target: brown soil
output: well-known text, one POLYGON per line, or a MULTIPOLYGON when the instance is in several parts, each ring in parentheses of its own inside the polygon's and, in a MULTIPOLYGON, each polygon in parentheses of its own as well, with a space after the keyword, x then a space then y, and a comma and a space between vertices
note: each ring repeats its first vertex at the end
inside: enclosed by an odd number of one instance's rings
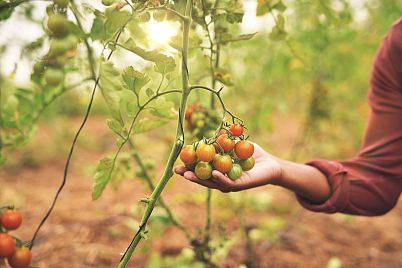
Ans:
MULTIPOLYGON (((96 162, 108 152, 114 152, 114 136, 104 128, 104 118, 92 118, 74 155, 69 180, 52 215, 41 231, 33 251, 33 263, 35 267, 98 267, 116 267, 121 253, 129 243, 138 219, 138 213, 133 212, 134 207, 140 198, 149 193, 148 189, 137 180, 125 180, 116 192, 108 188, 102 197, 95 202, 91 202, 91 174, 96 162)), ((287 230, 280 232, 279 241, 274 244, 266 238, 254 244, 252 254, 244 241, 235 244, 226 257, 220 260, 221 267, 237 267, 245 262, 250 267, 325 267, 331 257, 339 258, 343 267, 402 267, 402 201, 386 216, 372 218, 317 214, 302 210, 300 214, 287 230)), ((63 170, 68 143, 71 139, 71 133, 65 129, 61 131, 44 125, 35 139, 22 151, 14 153, 7 166, 0 171, 0 204, 12 203, 20 208, 24 216, 23 226, 14 234, 19 237, 29 239, 51 201, 60 182, 63 170)), ((187 195, 199 192, 203 194, 205 189, 174 176, 164 196, 185 225, 194 233, 205 222, 204 207, 199 202, 177 201, 187 195)), ((152 252, 159 252, 165 255, 178 255, 183 248, 190 246, 181 232, 176 227, 168 227, 165 231, 150 235, 150 239, 139 247, 150 247, 149 251, 138 250, 128 267, 143 267, 152 252)), ((292 194, 279 188, 269 187, 257 191, 269 191, 277 204, 287 205, 290 209, 282 216, 288 220, 299 208, 292 194)), ((146 139, 139 140, 140 147, 147 148, 146 154, 157 148, 165 148, 164 144, 171 141, 160 138, 155 133, 151 133, 155 142, 149 146, 146 139)), ((246 213, 246 221, 249 225, 260 219, 272 217, 276 214, 268 209, 266 213, 251 211, 246 213)), ((220 222, 230 232, 239 226, 238 219, 232 218, 220 222)), ((214 212, 214 227, 223 217, 218 205, 214 212)), ((157 154, 159 164, 167 152, 157 154)), ((75 129, 80 121, 75 121, 68 129, 75 129)), ((224 195, 216 192, 215 196, 220 197, 224 195)), ((163 164, 158 171, 160 175, 163 164)))

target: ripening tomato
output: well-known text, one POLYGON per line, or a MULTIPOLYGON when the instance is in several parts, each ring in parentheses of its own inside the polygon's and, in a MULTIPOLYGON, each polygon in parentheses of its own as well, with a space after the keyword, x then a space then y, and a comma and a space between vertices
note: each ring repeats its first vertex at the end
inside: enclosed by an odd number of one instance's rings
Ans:
POLYGON ((212 168, 210 164, 206 162, 201 161, 196 165, 195 170, 195 174, 198 178, 202 180, 206 180, 210 178, 212 174, 212 168))
POLYGON ((213 164, 214 168, 222 173, 226 173, 231 169, 233 164, 232 161, 231 157, 228 155, 221 155, 217 154, 214 159, 213 164))
POLYGON ((61 38, 67 35, 69 31, 67 19, 62 15, 58 14, 54 14, 50 16, 47 23, 48 28, 53 34, 56 38, 61 38))
POLYGON ((223 128, 221 129, 220 129, 217 136, 222 136, 220 135, 226 134, 229 132, 223 128))
POLYGON ((237 142, 235 146, 235 152, 238 158, 239 157, 241 159, 247 159, 251 157, 253 155, 254 151, 254 145, 250 142, 246 140, 242 140, 238 142, 237 142))
POLYGON ((18 228, 21 224, 22 220, 22 216, 21 213, 15 210, 9 210, 11 209, 4 211, 1 216, 1 222, 2 226, 8 230, 14 230, 18 228))
POLYGON ((221 146, 225 153, 226 152, 230 152, 235 146, 235 141, 228 137, 228 134, 223 134, 219 136, 216 141, 221 146))
POLYGON ((25 247, 20 247, 22 248, 17 248, 15 252, 10 256, 7 259, 8 262, 11 267, 16 268, 24 268, 28 267, 30 263, 32 258, 32 254, 29 248, 25 247))
POLYGON ((250 158, 243 160, 242 158, 239 163, 242 168, 243 171, 247 171, 251 170, 254 166, 255 165, 255 161, 254 157, 250 157, 250 158))
POLYGON ((229 170, 228 174, 227 174, 230 179, 235 180, 239 179, 242 175, 242 171, 243 173, 241 166, 238 164, 233 164, 232 168, 229 170))
POLYGON ((188 122, 191 118, 191 116, 194 110, 192 107, 187 107, 186 111, 185 112, 185 118, 188 122))
POLYGON ((242 135, 244 131, 244 127, 240 124, 236 123, 232 125, 231 124, 230 129, 229 129, 233 136, 237 136, 237 137, 242 135))
POLYGON ((199 160, 206 162, 209 162, 213 160, 215 156, 216 152, 215 148, 214 146, 210 144, 206 144, 200 143, 197 148, 196 150, 196 154, 199 160))
POLYGON ((9 235, 5 233, 0 233, 0 258, 11 256, 15 251, 16 249, 16 244, 14 239, 9 235))
POLYGON ((196 162, 197 161, 197 157, 196 152, 193 146, 194 145, 187 145, 181 150, 180 154, 180 158, 182 162, 186 165, 192 164, 196 162))

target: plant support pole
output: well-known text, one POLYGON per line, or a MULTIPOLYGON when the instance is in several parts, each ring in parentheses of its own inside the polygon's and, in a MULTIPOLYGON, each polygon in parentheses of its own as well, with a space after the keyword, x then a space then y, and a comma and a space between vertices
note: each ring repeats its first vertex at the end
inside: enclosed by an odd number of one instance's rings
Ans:
POLYGON ((178 122, 175 141, 173 145, 163 174, 155 189, 152 193, 151 196, 146 199, 147 206, 141 220, 139 228, 132 240, 126 251, 122 257, 118 266, 120 268, 126 267, 136 247, 142 238, 144 238, 146 234, 146 225, 150 217, 158 199, 169 180, 173 175, 173 166, 184 144, 184 133, 183 129, 184 119, 184 114, 188 96, 190 92, 188 66, 187 62, 189 41, 189 35, 191 20, 192 0, 187 0, 183 23, 183 39, 182 62, 182 86, 183 88, 180 102, 178 122))

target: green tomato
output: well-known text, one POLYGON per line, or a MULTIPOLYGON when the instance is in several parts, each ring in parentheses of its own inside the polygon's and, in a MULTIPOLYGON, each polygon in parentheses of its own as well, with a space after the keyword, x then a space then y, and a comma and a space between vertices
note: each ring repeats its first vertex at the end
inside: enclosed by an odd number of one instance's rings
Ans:
POLYGON ((161 21, 165 20, 166 16, 166 12, 162 10, 155 10, 153 13, 153 17, 155 21, 159 22, 163 22, 161 21))
POLYGON ((202 128, 205 126, 205 120, 199 119, 201 120, 197 120, 195 126, 196 124, 196 127, 201 129, 202 128))
POLYGON ((140 13, 138 18, 140 22, 146 23, 147 22, 150 20, 151 16, 149 12, 143 12, 141 13, 140 13))
POLYGON ((61 55, 65 53, 69 48, 69 45, 66 41, 66 39, 53 39, 50 44, 50 46, 49 51, 50 55, 61 55))
POLYGON ((69 2, 69 0, 53 0, 54 4, 61 8, 66 8, 68 6, 69 2))
POLYGON ((47 23, 48 28, 56 38, 62 38, 68 34, 69 30, 68 26, 68 22, 66 18, 62 15, 58 14, 54 14, 50 16, 47 23))
POLYGON ((239 179, 242 175, 242 171, 243 173, 241 166, 238 164, 233 164, 232 168, 231 168, 227 174, 230 179, 235 180, 239 179))
POLYGON ((106 6, 110 6, 115 3, 115 0, 102 0, 102 4, 106 6))
POLYGON ((201 161, 196 165, 195 170, 195 174, 198 178, 202 180, 206 180, 210 178, 212 174, 212 168, 210 164, 206 162, 201 161))
POLYGON ((255 165, 255 161, 254 157, 250 157, 250 158, 244 160, 240 160, 240 162, 239 163, 243 171, 247 171, 251 170, 254 166, 255 165))
POLYGON ((42 74, 44 71, 44 67, 45 67, 43 63, 44 62, 38 61, 40 62, 36 62, 33 67, 34 73, 38 75, 42 74))
POLYGON ((45 80, 48 85, 53 86, 57 86, 63 81, 64 75, 62 71, 58 69, 48 68, 50 69, 47 69, 44 75, 45 80))
POLYGON ((67 38, 65 40, 66 44, 67 42, 68 50, 73 49, 75 49, 77 47, 79 40, 76 36, 71 34, 72 35, 67 36, 67 38))

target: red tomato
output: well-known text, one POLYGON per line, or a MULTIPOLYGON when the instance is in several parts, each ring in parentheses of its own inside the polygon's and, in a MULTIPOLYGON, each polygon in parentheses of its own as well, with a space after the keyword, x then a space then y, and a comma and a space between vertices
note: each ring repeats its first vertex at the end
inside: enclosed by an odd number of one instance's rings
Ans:
POLYGON ((181 150, 180 154, 180 158, 185 165, 189 165, 196 162, 197 161, 197 157, 196 152, 193 146, 191 145, 187 145, 181 150))
POLYGON ((244 160, 240 160, 240 162, 239 163, 242 168, 243 171, 247 171, 251 170, 254 166, 255 165, 255 161, 254 157, 250 157, 250 158, 244 160))
POLYGON ((223 134, 219 136, 216 141, 221 146, 225 153, 226 152, 230 152, 235 147, 235 143, 234 140, 230 139, 227 134, 223 134))
POLYGON ((223 129, 220 129, 217 136, 224 135, 222 134, 227 134, 228 132, 228 131, 222 128, 223 129))
POLYGON ((17 248, 17 250, 12 255, 7 258, 9 265, 14 268, 23 268, 28 267, 30 263, 32 258, 32 254, 28 247, 23 247, 21 248, 17 248))
POLYGON ((197 148, 196 150, 196 154, 199 160, 206 162, 209 162, 213 160, 215 156, 216 153, 215 148, 213 145, 208 144, 204 144, 200 143, 197 148))
POLYGON ((250 142, 246 140, 242 140, 238 142, 237 142, 235 146, 235 152, 237 156, 241 159, 247 159, 251 157, 253 155, 254 151, 254 145, 250 142))
POLYGON ((14 230, 18 228, 21 225, 22 219, 21 213, 17 211, 13 210, 7 210, 3 212, 1 216, 1 222, 2 226, 8 230, 14 230))
POLYGON ((195 174, 198 178, 202 180, 206 180, 210 178, 212 174, 212 168, 210 164, 209 163, 200 161, 196 166, 195 169, 195 174))
POLYGON ((231 157, 228 155, 221 155, 217 154, 214 159, 213 165, 215 169, 221 172, 222 173, 226 173, 231 169, 233 164, 232 161, 231 157))
POLYGON ((240 136, 242 135, 244 131, 244 127, 240 124, 236 123, 232 125, 231 125, 230 129, 229 129, 233 136, 240 136))
POLYGON ((0 233, 0 258, 11 256, 15 251, 16 249, 16 244, 14 239, 9 235, 5 233, 0 233))

